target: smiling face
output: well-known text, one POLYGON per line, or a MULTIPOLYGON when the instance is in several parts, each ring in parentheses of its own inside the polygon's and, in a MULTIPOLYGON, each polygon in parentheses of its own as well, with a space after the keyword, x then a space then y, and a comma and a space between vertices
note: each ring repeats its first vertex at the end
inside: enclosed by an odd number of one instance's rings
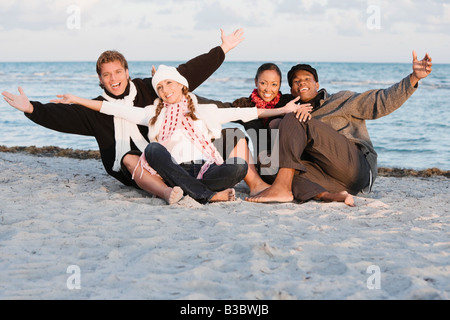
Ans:
POLYGON ((276 98, 279 92, 281 84, 281 79, 279 74, 274 70, 268 70, 261 72, 255 81, 255 84, 257 88, 258 94, 265 102, 269 102, 276 98))
POLYGON ((183 93, 182 90, 184 86, 181 84, 173 80, 167 79, 169 80, 164 80, 158 83, 156 87, 156 90, 158 95, 165 103, 172 104, 177 103, 181 101, 183 97, 183 93))
POLYGON ((107 91, 114 95, 118 96, 124 93, 129 81, 129 74, 128 69, 125 68, 119 60, 116 60, 112 62, 102 63, 100 70, 99 79, 101 83, 107 91))
POLYGON ((309 72, 305 70, 298 70, 295 74, 292 80, 291 94, 296 97, 300 96, 301 102, 309 102, 317 96, 319 88, 319 83, 315 81, 314 75, 309 72))

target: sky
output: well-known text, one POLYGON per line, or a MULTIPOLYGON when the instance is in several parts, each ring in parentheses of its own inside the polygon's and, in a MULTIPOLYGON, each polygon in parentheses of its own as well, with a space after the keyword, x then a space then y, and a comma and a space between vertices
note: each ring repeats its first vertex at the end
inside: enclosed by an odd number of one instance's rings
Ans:
POLYGON ((103 51, 113 49, 122 52, 129 61, 160 61, 165 60, 184 61, 220 44, 220 28, 228 34, 239 28, 244 28, 245 41, 227 55, 227 61, 274 61, 345 62, 411 62, 411 51, 416 50, 420 59, 428 52, 435 63, 450 63, 450 0, 436 0, 431 1, 415 0, 353 0, 347 1, 325 0, 147 0, 0 0, 0 61, 95 61, 103 51))

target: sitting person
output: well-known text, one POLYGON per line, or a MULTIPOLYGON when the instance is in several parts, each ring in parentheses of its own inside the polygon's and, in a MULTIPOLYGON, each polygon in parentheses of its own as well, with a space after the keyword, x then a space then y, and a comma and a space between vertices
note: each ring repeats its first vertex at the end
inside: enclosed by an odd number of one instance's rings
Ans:
MULTIPOLYGON (((259 193, 270 186, 274 179, 272 175, 265 174, 271 170, 266 166, 270 163, 270 159, 272 148, 272 130, 277 128, 282 116, 258 119, 247 122, 236 121, 244 127, 248 140, 248 148, 243 139, 239 141, 237 147, 241 151, 236 153, 245 158, 249 165, 248 174, 244 180, 249 186, 251 196, 259 193), (261 170, 261 165, 265 166, 266 170, 261 170), (252 153, 248 153, 247 149, 251 149, 252 153)), ((254 81, 256 87, 249 97, 243 97, 235 100, 231 106, 241 108, 256 107, 262 109, 271 109, 283 107, 287 102, 280 103, 281 94, 280 89, 282 81, 282 75, 278 66, 273 63, 263 63, 257 70, 254 81)), ((303 106, 302 110, 311 111, 312 109, 309 104, 303 106)), ((300 99, 293 97, 291 103, 295 103, 300 99)), ((304 115, 309 118, 310 114, 305 111, 304 115)), ((271 162, 271 166, 275 165, 271 162)))
POLYGON ((370 190, 377 175, 377 155, 370 139, 365 121, 380 118, 389 114, 401 107, 406 100, 415 92, 420 80, 428 76, 432 70, 432 59, 427 53, 421 62, 417 58, 417 54, 413 52, 413 72, 399 82, 386 89, 372 90, 361 93, 343 91, 330 95, 324 89, 320 90, 317 71, 309 65, 303 64, 296 65, 289 71, 288 76, 291 94, 286 97, 286 101, 290 101, 293 97, 300 97, 302 103, 310 103, 313 107, 311 121, 301 121, 288 114, 280 124, 280 169, 273 184, 268 188, 256 196, 250 197, 246 200, 253 202, 289 202, 293 200, 304 201, 315 199, 326 201, 341 201, 350 206, 354 205, 353 195, 370 190))
MULTIPOLYGON (((37 124, 52 130, 67 133, 94 137, 97 142, 103 166, 108 174, 125 185, 140 189, 135 180, 132 180, 132 173, 141 155, 148 143, 147 137, 148 127, 140 126, 129 123, 125 120, 97 112, 81 106, 70 105, 60 105, 53 103, 43 103, 36 101, 30 101, 23 90, 19 87, 19 96, 5 91, 1 93, 5 101, 13 107, 23 112, 25 116, 37 124)), ((151 78, 131 78, 128 62, 122 54, 116 51, 107 50, 98 57, 96 68, 100 86, 103 90, 103 94, 95 99, 121 103, 128 106, 143 107, 153 104, 157 96, 153 88, 151 78)), ((221 66, 227 53, 243 41, 243 30, 239 29, 228 35, 221 29, 221 45, 178 66, 177 70, 189 81, 191 92, 205 81, 221 66)), ((173 197, 173 190, 156 177, 148 176, 141 183, 146 185, 145 191, 149 192, 170 202, 173 197)))
MULTIPOLYGON (((215 105, 198 103, 197 97, 188 91, 189 85, 187 80, 175 68, 161 65, 153 76, 152 84, 159 97, 154 104, 143 108, 129 107, 113 103, 84 99, 68 94, 58 96, 62 100, 54 100, 53 103, 72 103, 86 107, 102 113, 125 119, 131 122, 149 127, 148 136, 150 143, 145 150, 134 170, 133 176, 142 175, 144 170, 150 173, 152 177, 158 176, 168 185, 173 188, 171 203, 176 203, 185 193, 202 204, 211 202, 224 201, 231 201, 235 199, 235 193, 233 186, 243 179, 247 173, 247 162, 229 158, 226 163, 212 143, 212 139, 221 137, 222 123, 237 120, 249 121, 261 117, 270 117, 297 111, 302 107, 294 104, 289 104, 282 108, 271 110, 252 108, 219 108, 215 105)), ((135 180, 142 189, 146 190, 145 180, 135 180)))

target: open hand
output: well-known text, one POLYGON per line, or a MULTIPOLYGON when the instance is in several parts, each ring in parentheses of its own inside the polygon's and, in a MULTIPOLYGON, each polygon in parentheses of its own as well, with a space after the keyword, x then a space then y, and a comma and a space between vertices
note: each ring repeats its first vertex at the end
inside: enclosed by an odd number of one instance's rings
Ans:
POLYGON ((28 98, 21 87, 18 87, 19 95, 15 95, 6 91, 2 92, 5 101, 13 107, 23 112, 28 113, 32 113, 34 109, 33 105, 30 102, 28 98))
POLYGON ((232 49, 234 48, 245 39, 243 36, 244 32, 242 28, 235 30, 232 34, 228 35, 225 35, 225 33, 222 28, 221 30, 221 38, 222 42, 221 46, 224 52, 227 53, 232 49))
POLYGON ((49 101, 53 103, 72 104, 77 104, 78 102, 78 97, 74 95, 70 94, 63 94, 61 95, 57 95, 58 98, 60 98, 60 99, 56 99, 49 101))

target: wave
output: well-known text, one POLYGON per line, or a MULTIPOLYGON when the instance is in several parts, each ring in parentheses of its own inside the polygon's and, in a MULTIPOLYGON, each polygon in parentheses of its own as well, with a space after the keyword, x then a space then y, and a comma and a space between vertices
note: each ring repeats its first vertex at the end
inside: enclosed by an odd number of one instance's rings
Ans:
POLYGON ((213 77, 209 79, 208 78, 208 82, 225 83, 231 82, 234 83, 245 83, 254 82, 254 78, 235 77, 219 77, 215 78, 213 77))
POLYGON ((31 75, 36 76, 45 76, 50 74, 53 72, 35 72, 31 75))
POLYGON ((413 146, 410 148, 405 148, 404 144, 402 143, 395 146, 396 145, 390 146, 375 146, 376 151, 382 153, 403 154, 409 153, 418 154, 432 154, 437 151, 434 149, 424 148, 420 146, 413 146))
POLYGON ((450 90, 450 84, 444 83, 428 83, 424 81, 424 82, 421 83, 421 86, 425 88, 439 89, 450 90))

